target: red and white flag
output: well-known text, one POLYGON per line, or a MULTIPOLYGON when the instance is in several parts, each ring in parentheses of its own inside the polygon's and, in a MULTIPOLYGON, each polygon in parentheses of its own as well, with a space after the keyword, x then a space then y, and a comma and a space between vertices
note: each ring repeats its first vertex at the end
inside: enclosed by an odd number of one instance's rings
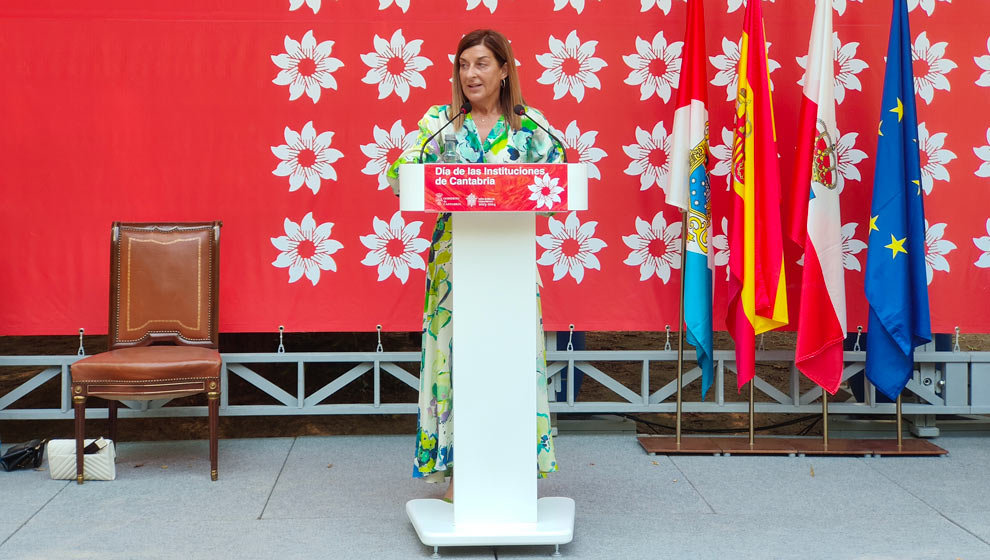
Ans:
POLYGON ((840 211, 836 146, 838 138, 835 116, 833 55, 832 0, 817 0, 804 83, 791 204, 790 236, 804 249, 804 262, 797 333, 796 366, 809 378, 833 395, 839 387, 843 368, 842 353, 846 327, 845 293, 840 211))

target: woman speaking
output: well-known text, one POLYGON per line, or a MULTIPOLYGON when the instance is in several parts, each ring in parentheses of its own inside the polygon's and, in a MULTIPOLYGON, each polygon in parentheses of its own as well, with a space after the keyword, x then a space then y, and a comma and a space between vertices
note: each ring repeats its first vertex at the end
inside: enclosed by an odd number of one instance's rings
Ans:
MULTIPOLYGON (((477 163, 558 163, 564 154, 537 124, 550 128, 541 113, 524 105, 513 52, 507 39, 497 31, 482 29, 467 33, 458 44, 452 71, 452 99, 450 104, 431 107, 419 122, 419 137, 414 149, 406 150, 390 168, 387 176, 394 191, 398 194, 398 165, 404 163, 424 162, 477 163), (434 134, 452 120, 443 137, 434 134)), ((417 437, 413 476, 435 482, 453 474, 453 409, 451 364, 452 348, 452 328, 451 223, 450 214, 439 214, 433 234, 426 276, 417 437)), ((545 347, 539 293, 537 286, 537 362, 534 367, 538 385, 536 429, 538 472, 542 476, 557 469, 551 436, 546 374, 545 347)), ((453 499, 453 488, 450 484, 444 498, 453 499)))

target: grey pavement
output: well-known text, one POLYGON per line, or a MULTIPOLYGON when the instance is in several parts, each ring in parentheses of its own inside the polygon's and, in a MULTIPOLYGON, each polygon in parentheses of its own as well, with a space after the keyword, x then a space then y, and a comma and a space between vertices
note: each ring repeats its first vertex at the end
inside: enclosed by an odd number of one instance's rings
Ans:
MULTIPOLYGON (((575 539, 560 549, 564 559, 586 560, 685 559, 990 559, 990 438, 945 436, 933 441, 951 453, 937 458, 648 456, 632 435, 563 434, 556 439, 560 472, 538 483, 540 496, 568 496, 576 501, 575 539)), ((439 496, 443 489, 411 478, 412 436, 334 436, 221 440, 219 481, 210 482, 207 442, 121 442, 117 447, 117 480, 84 483, 51 480, 46 469, 0 473, 0 559, 292 559, 429 559, 434 550, 421 544, 403 511, 408 499, 439 496)), ((440 548, 443 559, 517 559, 550 558, 552 546, 440 548)))

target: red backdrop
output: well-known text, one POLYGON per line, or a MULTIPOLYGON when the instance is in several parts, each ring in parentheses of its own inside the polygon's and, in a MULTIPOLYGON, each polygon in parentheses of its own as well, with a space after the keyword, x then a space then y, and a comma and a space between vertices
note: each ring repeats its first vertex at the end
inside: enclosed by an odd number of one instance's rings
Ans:
MULTIPOLYGON (((387 0, 358 2, 353 0, 176 0, 154 7, 114 0, 83 8, 67 0, 37 0, 28 7, 5 6, 0 14, 0 178, 3 188, 0 335, 106 332, 110 222, 223 219, 221 315, 222 331, 273 331, 282 323, 289 331, 419 330, 430 214, 395 215, 398 200, 382 186, 379 173, 431 104, 448 102, 451 55, 461 34, 478 26, 500 29, 512 39, 527 102, 543 111, 568 145, 571 157, 593 163, 589 210, 540 224, 537 252, 546 289, 544 307, 548 329, 657 330, 676 322, 678 285, 678 213, 663 203, 666 134, 670 132, 686 6, 682 0, 387 0), (649 255, 631 256, 637 237, 651 239, 649 255)), ((989 3, 909 0, 929 233, 930 298, 935 331, 990 332, 990 127, 989 3)), ((867 321, 863 289, 869 205, 890 1, 834 0, 840 145, 850 330, 867 321)), ((782 177, 790 176, 796 113, 813 9, 813 0, 765 2, 782 177)), ((715 235, 724 235, 726 136, 734 95, 735 45, 741 34, 742 0, 706 1, 715 235)), ((725 255, 719 254, 715 293, 716 325, 721 326, 725 302, 725 255)), ((795 256, 788 259, 792 301, 798 274, 795 256)))

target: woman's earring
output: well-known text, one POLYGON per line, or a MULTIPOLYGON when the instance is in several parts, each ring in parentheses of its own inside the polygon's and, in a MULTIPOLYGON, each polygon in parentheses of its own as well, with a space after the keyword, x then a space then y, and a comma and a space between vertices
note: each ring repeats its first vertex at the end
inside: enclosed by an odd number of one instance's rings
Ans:
POLYGON ((506 83, 505 79, 504 77, 501 81, 501 86, 504 90, 506 83))

